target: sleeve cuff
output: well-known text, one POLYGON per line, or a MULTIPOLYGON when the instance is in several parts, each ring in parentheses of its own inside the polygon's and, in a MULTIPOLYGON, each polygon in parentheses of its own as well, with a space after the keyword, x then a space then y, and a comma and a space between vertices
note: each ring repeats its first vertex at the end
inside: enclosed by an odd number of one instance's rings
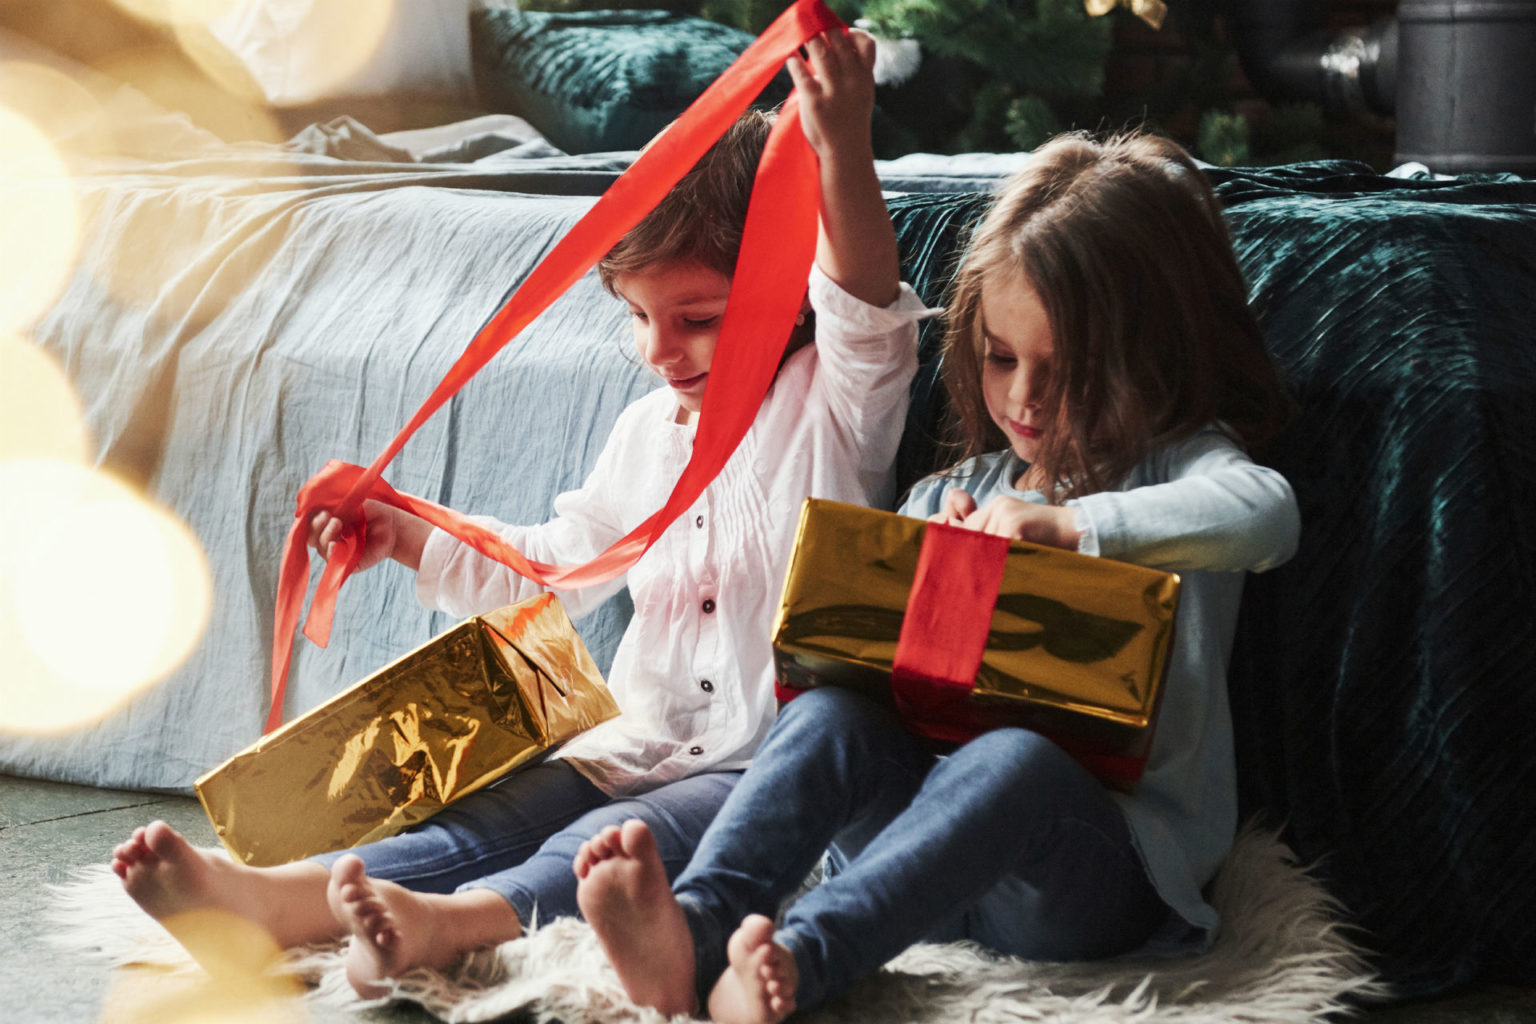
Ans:
POLYGON ((451 549, 458 541, 440 528, 434 528, 429 534, 423 548, 417 573, 416 594, 418 601, 426 607, 444 611, 440 604, 440 583, 444 574, 451 549))
POLYGON ((812 306, 816 310, 819 328, 835 327, 850 334, 886 334, 909 323, 942 313, 942 308, 926 306, 909 284, 901 281, 897 298, 886 307, 874 306, 848 293, 813 263, 809 280, 809 290, 812 306))
POLYGON ((1079 533, 1077 552, 1089 556, 1102 557, 1099 530, 1090 508, 1077 499, 1069 500, 1066 504, 1074 509, 1074 525, 1079 533))

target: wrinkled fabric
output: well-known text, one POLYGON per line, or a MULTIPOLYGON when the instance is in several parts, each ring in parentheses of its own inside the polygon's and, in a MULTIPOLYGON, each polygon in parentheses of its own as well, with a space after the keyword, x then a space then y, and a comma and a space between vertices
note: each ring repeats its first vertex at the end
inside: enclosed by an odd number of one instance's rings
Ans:
MULTIPOLYGON (((78 272, 31 336, 61 361, 80 393, 101 464, 141 485, 190 526, 207 551, 216 594, 210 623, 186 664, 98 727, 59 737, 0 736, 0 770, 107 786, 179 789, 259 736, 270 657, 279 545, 292 517, 292 498, 307 478, 333 457, 366 462, 386 445, 479 328, 593 200, 517 193, 526 176, 461 165, 356 163, 269 146, 183 148, 154 162, 122 161, 75 178, 90 214, 78 272)), ((419 433, 387 471, 390 484, 454 508, 495 508, 510 519, 545 518, 556 494, 581 485, 619 413, 653 386, 634 358, 625 309, 588 273, 419 433)), ((335 640, 327 650, 303 645, 294 662, 293 707, 313 706, 457 621, 418 605, 410 572, 391 563, 362 574, 342 597, 335 640)), ((600 666, 606 668, 630 610, 623 595, 578 626, 600 666)))
POLYGON ((1300 551, 1286 567, 1248 582, 1231 676, 1243 808, 1287 825, 1286 837, 1303 861, 1316 859, 1330 888, 1355 914, 1386 975, 1405 994, 1429 994, 1481 977, 1536 982, 1536 834, 1532 812, 1536 773, 1536 505, 1536 183, 1507 179, 1402 182, 1327 167, 1301 181, 1226 172, 1217 190, 1235 200, 1227 218, 1269 343, 1300 400, 1299 416, 1268 456, 1295 487, 1304 522, 1300 551))

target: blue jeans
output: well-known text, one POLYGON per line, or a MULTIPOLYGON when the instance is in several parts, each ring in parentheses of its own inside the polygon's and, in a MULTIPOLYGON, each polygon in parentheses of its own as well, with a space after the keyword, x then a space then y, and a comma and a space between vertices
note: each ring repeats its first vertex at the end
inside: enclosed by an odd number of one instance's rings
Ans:
POLYGON ((915 942, 970 939, 1003 953, 1034 959, 1077 960, 1117 955, 1143 944, 1169 912, 1146 875, 1121 812, 1101 784, 1053 743, 1028 730, 1009 728, 989 732, 940 759, 906 731, 891 711, 849 690, 828 686, 803 694, 786 707, 674 887, 694 938, 699 995, 702 1001, 725 966, 725 940, 751 912, 773 917, 833 841, 835 874, 790 906, 773 939, 793 953, 799 973, 798 1005, 806 1009, 838 994, 915 942))
POLYGON ((655 833, 669 880, 683 870, 699 840, 741 776, 740 772, 714 772, 686 778, 636 796, 611 798, 564 760, 548 760, 512 773, 445 808, 423 823, 377 842, 311 859, 328 867, 346 852, 360 856, 372 877, 390 880, 416 891, 443 893, 483 888, 497 892, 511 904, 524 926, 578 914, 573 861, 580 844, 606 827, 635 817, 644 820, 655 833))

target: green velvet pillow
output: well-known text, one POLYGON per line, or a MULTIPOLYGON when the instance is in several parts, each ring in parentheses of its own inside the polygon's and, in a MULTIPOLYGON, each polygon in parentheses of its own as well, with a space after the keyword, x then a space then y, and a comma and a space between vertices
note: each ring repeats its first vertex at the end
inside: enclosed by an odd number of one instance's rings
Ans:
MULTIPOLYGON (((718 23, 656 10, 593 11, 561 13, 493 9, 476 12, 471 24, 479 99, 490 109, 522 116, 559 148, 572 154, 638 149, 674 119, 750 45, 753 36, 718 23)), ((781 73, 757 101, 770 106, 782 100, 789 91, 788 75, 781 73)))

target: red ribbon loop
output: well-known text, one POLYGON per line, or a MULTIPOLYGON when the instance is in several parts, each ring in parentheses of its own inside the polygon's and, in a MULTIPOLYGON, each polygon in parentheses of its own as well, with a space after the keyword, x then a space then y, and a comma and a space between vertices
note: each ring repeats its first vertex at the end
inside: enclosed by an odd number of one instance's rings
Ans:
POLYGON ((357 564, 364 546, 362 501, 372 498, 416 514, 543 586, 578 587, 609 580, 625 572, 714 479, 749 428, 775 374, 800 305, 815 248, 819 191, 815 158, 801 131, 793 94, 772 129, 756 177, 737 266, 700 415, 693 453, 664 507, 587 564, 566 568, 531 561, 495 534, 448 508, 393 490, 380 476, 408 438, 498 352, 646 215, 740 115, 800 45, 843 23, 819 0, 797 0, 670 127, 649 146, 538 265, 497 314, 479 332, 419 410, 368 468, 332 461, 299 491, 295 521, 286 538, 275 611, 271 700, 266 732, 280 725, 293 642, 308 583, 308 523, 316 512, 327 509, 347 524, 325 565, 304 633, 322 647, 328 641, 338 591, 357 564))

